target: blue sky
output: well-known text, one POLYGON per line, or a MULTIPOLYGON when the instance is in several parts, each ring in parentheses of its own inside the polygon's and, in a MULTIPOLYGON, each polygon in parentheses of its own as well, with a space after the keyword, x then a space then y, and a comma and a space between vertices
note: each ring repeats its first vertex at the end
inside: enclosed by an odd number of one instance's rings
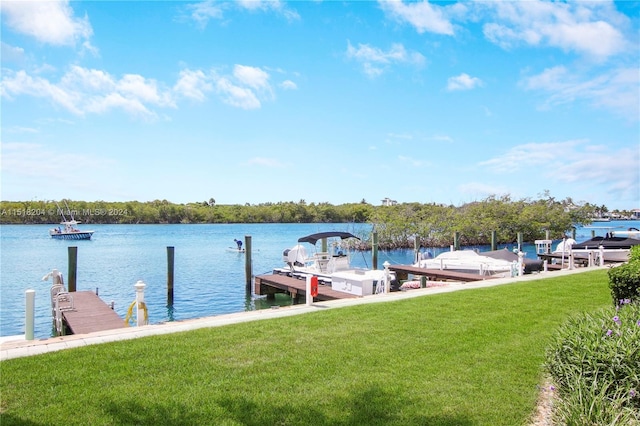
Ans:
POLYGON ((289 201, 339 204, 364 201, 377 205, 386 197, 402 202, 461 204, 493 195, 537 199, 547 191, 554 197, 622 209, 640 208, 640 1, 551 2, 547 1, 427 2, 250 1, 226 2, 1 1, 2 28, 1 123, 1 200, 63 199, 120 201, 166 199, 177 204, 214 199, 219 205, 289 201))

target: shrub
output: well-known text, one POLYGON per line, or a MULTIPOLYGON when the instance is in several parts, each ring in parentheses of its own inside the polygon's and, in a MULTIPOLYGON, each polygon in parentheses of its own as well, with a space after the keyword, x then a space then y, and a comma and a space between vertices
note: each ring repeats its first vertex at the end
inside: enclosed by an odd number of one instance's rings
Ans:
POLYGON ((593 314, 588 313, 573 317, 560 327, 554 336, 546 354, 546 368, 557 387, 559 403, 555 413, 560 424, 591 425, 623 425, 640 424, 640 303, 624 303, 624 305, 599 311, 593 314))
POLYGON ((636 246, 632 248, 629 262, 611 269, 608 271, 609 279, 609 285, 614 304, 618 304, 620 300, 628 299, 632 301, 640 301, 640 246, 636 246))

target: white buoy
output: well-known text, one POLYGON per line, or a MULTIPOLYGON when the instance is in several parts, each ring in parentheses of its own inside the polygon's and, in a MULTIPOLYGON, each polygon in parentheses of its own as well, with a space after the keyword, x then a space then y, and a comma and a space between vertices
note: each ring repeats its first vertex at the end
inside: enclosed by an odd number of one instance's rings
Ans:
POLYGON ((34 333, 35 311, 35 290, 30 289, 26 291, 26 306, 25 329, 25 340, 34 340, 34 333))

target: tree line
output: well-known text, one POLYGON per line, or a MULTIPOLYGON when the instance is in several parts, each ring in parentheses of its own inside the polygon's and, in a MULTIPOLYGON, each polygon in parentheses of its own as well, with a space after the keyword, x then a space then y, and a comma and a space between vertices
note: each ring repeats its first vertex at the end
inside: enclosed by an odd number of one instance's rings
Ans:
MULTIPOLYGON (((239 205, 219 205, 212 199, 203 202, 176 204, 166 200, 117 202, 63 200, 59 203, 48 201, 0 201, 0 224, 57 224, 64 214, 67 220, 74 219, 85 224, 152 224, 281 223, 371 223, 378 236, 379 248, 386 249, 413 247, 416 237, 423 246, 442 247, 452 244, 454 232, 460 234, 460 245, 490 244, 492 231, 496 232, 497 244, 517 242, 517 234, 521 233, 525 242, 545 238, 546 232, 554 239, 571 232, 573 226, 589 224, 599 208, 589 204, 576 205, 571 199, 557 200, 545 194, 543 198, 514 200, 509 196, 490 196, 483 200, 458 206, 438 204, 402 203, 390 206, 375 206, 366 202, 333 205, 328 203, 284 202, 239 205)), ((362 248, 370 247, 369 236, 364 235, 362 248)))

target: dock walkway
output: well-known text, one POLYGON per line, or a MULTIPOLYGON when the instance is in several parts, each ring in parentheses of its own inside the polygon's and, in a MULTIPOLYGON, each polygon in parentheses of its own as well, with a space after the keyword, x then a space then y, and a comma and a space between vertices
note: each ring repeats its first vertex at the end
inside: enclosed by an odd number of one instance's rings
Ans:
POLYGON ((464 282, 471 282, 489 279, 495 279, 496 277, 471 273, 459 272, 447 270, 421 268, 411 265, 391 265, 389 269, 395 272, 398 280, 406 280, 409 274, 420 276, 425 276, 431 280, 442 280, 464 282))
MULTIPOLYGON (((254 291, 255 295, 263 295, 272 296, 278 293, 289 293, 294 300, 300 297, 306 298, 306 280, 278 274, 267 274, 255 276, 254 284, 255 286, 254 291)), ((354 298, 359 296, 334 290, 329 285, 318 285, 318 296, 314 297, 314 301, 324 301, 349 298, 354 298)))
POLYGON ((92 291, 77 291, 69 293, 73 298, 74 309, 62 311, 63 318, 70 331, 74 334, 83 334, 126 327, 123 319, 92 291))

